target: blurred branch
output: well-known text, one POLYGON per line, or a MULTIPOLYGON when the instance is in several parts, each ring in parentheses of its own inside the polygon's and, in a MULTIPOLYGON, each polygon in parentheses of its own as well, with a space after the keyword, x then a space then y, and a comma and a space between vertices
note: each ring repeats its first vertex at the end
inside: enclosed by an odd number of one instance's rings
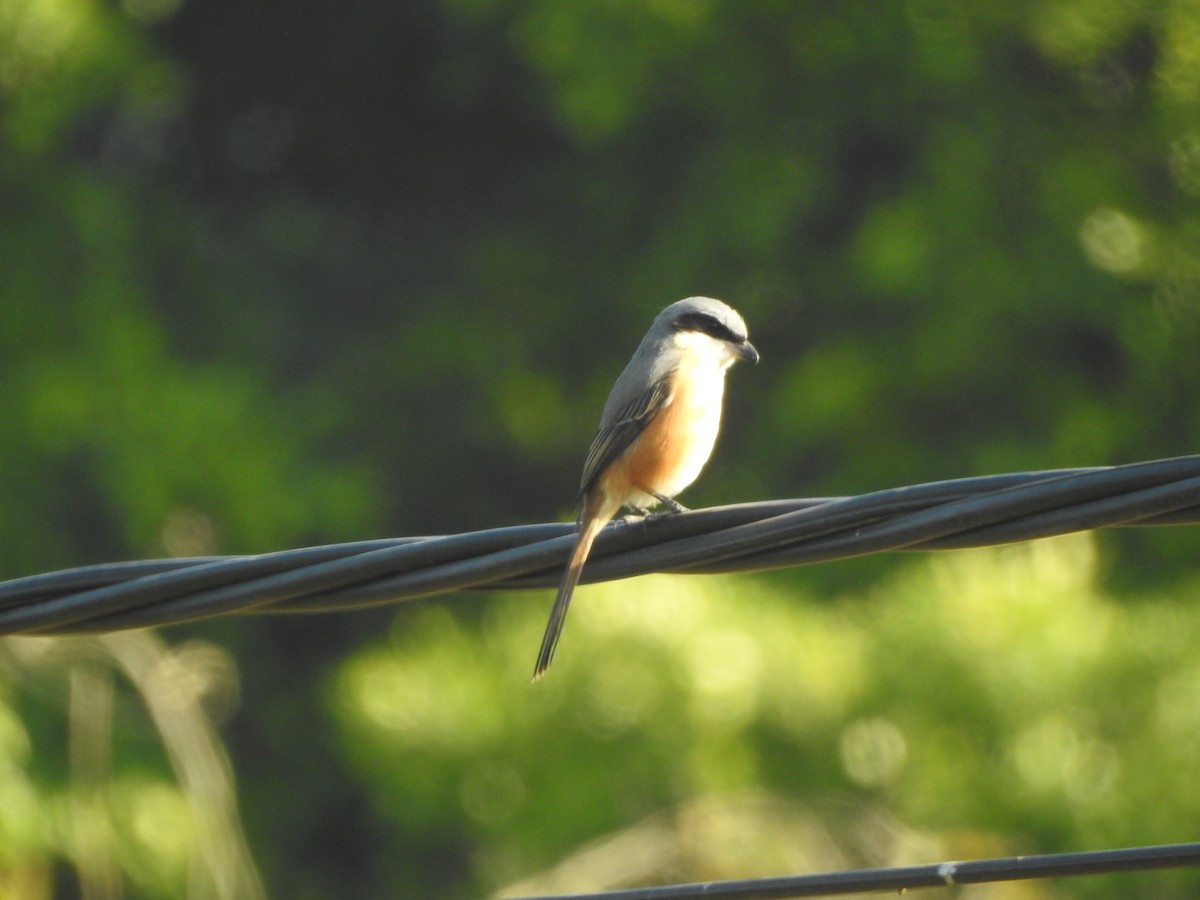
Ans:
MULTIPOLYGON (((183 873, 189 895, 224 900, 259 900, 266 895, 242 829, 233 772, 213 716, 224 714, 236 696, 236 668, 223 651, 198 641, 171 648, 151 631, 83 638, 52 638, 35 641, 0 640, 0 652, 14 673, 67 669, 70 769, 70 829, 64 846, 77 869, 80 895, 87 900, 103 900, 124 896, 122 876, 141 853, 165 853, 166 861, 158 868, 166 878, 183 873), (125 677, 146 707, 187 807, 168 829, 169 839, 161 843, 159 834, 135 838, 132 844, 120 840, 131 792, 121 789, 113 770, 114 671, 125 677)), ((154 828, 163 829, 161 817, 154 828)))
POLYGON ((180 649, 171 650, 151 631, 136 634, 108 635, 99 639, 116 664, 136 687, 161 738, 172 767, 194 815, 198 864, 193 865, 192 883, 203 885, 196 894, 229 900, 258 900, 267 896, 243 834, 238 812, 233 772, 219 736, 202 703, 203 688, 212 675, 202 670, 203 660, 180 649))
POLYGON ((74 855, 82 900, 113 900, 122 896, 121 870, 118 864, 108 804, 107 787, 111 777, 113 686, 110 669, 90 659, 82 659, 70 669, 68 710, 74 855))
MULTIPOLYGON (((600 536, 583 580, 593 582, 653 572, 708 573, 760 570, 829 561, 879 552, 950 549, 999 544, 1103 527, 1200 523, 1200 456, 1186 456, 1114 467, 1025 472, 927 483, 850 497, 756 502, 613 524, 600 536)), ((255 556, 158 560, 91 566, 0 583, 0 634, 101 632, 186 621, 230 612, 289 613, 344 610, 465 589, 522 589, 554 586, 573 542, 573 526, 565 523, 509 527, 449 536, 386 539, 292 550, 255 556)))

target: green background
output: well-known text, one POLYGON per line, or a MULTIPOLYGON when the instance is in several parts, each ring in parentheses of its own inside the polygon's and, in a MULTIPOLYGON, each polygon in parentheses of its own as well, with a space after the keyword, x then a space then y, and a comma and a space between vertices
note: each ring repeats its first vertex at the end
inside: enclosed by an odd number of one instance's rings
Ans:
MULTIPOLYGON (((723 437, 687 505, 844 494, 974 474, 1134 461, 1195 451, 1200 435, 1200 5, 1193 0, 883 0, 835 4, 786 0, 353 0, 347 4, 272 0, 0 0, 0 579, 119 559, 247 553, 378 536, 446 533, 565 518, 606 391, 658 308, 693 293, 722 297, 744 313, 763 363, 731 372, 723 437)), ((1089 534, 997 550, 889 557, 760 575, 642 579, 581 589, 551 676, 527 681, 551 593, 474 594, 334 617, 234 618, 99 639, 0 639, 0 897, 457 897, 578 890, 1193 840, 1200 825, 1200 621, 1192 528, 1089 534)), ((1002 886, 988 897, 1195 897, 1200 876, 1178 872, 1002 886)))

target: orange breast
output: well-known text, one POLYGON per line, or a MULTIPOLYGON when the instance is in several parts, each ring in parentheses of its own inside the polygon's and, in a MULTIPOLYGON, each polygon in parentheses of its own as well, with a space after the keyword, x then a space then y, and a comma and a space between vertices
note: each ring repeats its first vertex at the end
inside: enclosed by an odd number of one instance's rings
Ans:
MULTIPOLYGON (((622 457, 614 462, 612 488, 622 481, 630 489, 647 494, 652 491, 673 497, 695 480, 711 453, 719 426, 724 380, 720 371, 711 374, 706 368, 682 368, 675 373, 670 401, 638 437, 622 457)), ((624 502, 647 502, 643 499, 632 498, 624 502)))
POLYGON ((684 449, 684 431, 681 427, 684 411, 680 396, 676 394, 669 405, 661 411, 634 442, 627 452, 625 462, 626 476, 631 484, 646 490, 662 491, 662 485, 670 480, 679 465, 684 449))

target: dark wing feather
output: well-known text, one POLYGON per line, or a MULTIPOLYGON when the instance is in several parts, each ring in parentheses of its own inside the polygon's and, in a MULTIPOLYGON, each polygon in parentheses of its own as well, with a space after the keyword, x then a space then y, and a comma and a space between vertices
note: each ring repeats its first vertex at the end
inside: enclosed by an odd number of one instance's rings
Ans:
POLYGON ((662 377, 618 412, 614 420, 600 429, 594 439, 585 462, 580 489, 581 496, 589 490, 599 476, 633 441, 649 424, 670 400, 670 377, 662 377))

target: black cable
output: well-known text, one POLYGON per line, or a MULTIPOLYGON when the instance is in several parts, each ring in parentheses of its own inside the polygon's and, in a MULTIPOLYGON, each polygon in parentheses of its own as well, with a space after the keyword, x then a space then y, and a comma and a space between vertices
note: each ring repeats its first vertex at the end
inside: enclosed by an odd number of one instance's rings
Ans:
MULTIPOLYGON (((708 509, 611 525, 600 536, 584 574, 587 583, 656 571, 710 573, 758 570, 815 563, 879 552, 947 549, 1003 543, 1101 527, 1200 523, 1200 456, 1187 456, 1114 467, 1001 474, 895 488, 852 497, 768 501, 708 509)), ((342 610, 460 590, 541 588, 556 585, 573 542, 573 525, 559 523, 508 527, 450 536, 385 539, 299 549, 253 556, 137 561, 79 568, 0 583, 0 634, 97 632, 180 622, 226 613, 291 613, 342 610)))
POLYGON ((862 869, 830 873, 665 886, 573 895, 530 897, 522 900, 712 900, 773 900, 870 892, 900 892, 912 889, 1074 876, 1107 874, 1143 870, 1200 866, 1200 843, 1181 844, 1017 857, 899 867, 862 869))

